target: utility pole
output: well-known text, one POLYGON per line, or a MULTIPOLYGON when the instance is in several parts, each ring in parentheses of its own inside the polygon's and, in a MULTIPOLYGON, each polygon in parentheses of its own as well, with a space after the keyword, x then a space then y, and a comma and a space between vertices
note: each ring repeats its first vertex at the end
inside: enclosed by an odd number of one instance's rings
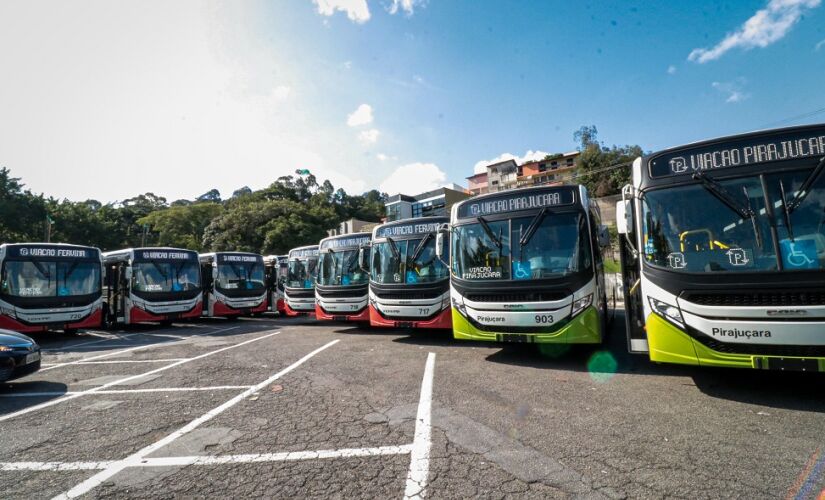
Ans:
POLYGON ((46 214, 46 243, 50 243, 51 235, 52 223, 53 225, 54 221, 49 214, 46 214))

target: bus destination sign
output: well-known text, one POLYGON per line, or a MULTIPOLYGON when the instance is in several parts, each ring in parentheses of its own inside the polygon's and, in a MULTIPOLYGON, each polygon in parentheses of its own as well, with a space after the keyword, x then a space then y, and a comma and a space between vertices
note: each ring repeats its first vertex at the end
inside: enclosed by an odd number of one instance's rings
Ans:
POLYGON ((191 260, 196 260, 198 255, 194 252, 179 250, 140 250, 135 252, 136 256, 136 260, 161 260, 168 261, 191 260))
POLYGON ((40 245, 11 245, 7 247, 7 256, 31 259, 66 259, 89 260, 100 260, 99 250, 92 248, 84 248, 57 246, 40 245))
POLYGON ((321 250, 330 249, 346 248, 350 247, 355 248, 359 248, 362 244, 367 243, 371 240, 371 234, 363 234, 361 235, 339 238, 328 239, 321 242, 320 248, 321 250))
POLYGON ((262 262, 263 260, 262 256, 257 255, 241 254, 231 254, 220 253, 218 256, 218 263, 251 263, 262 262))
POLYGON ((653 178, 691 174, 701 171, 712 171, 720 169, 811 158, 820 158, 825 156, 825 125, 801 130, 765 135, 753 136, 721 143, 691 147, 655 156, 649 163, 650 174, 653 178))
POLYGON ((511 191, 499 196, 482 198, 476 201, 468 201, 459 206, 458 213, 459 218, 477 217, 517 211, 522 211, 556 207, 557 206, 571 205, 575 203, 575 197, 573 188, 548 191, 525 191, 520 193, 516 191, 511 191))
POLYGON ((448 222, 447 218, 439 218, 432 221, 422 222, 412 222, 404 224, 395 224, 382 227, 377 229, 376 234, 376 238, 384 238, 388 237, 397 238, 402 238, 419 236, 437 232, 440 226, 448 222))
POLYGON ((302 248, 294 249, 289 252, 289 259, 297 258, 301 258, 316 257, 319 255, 319 249, 317 245, 312 247, 306 247, 302 248))

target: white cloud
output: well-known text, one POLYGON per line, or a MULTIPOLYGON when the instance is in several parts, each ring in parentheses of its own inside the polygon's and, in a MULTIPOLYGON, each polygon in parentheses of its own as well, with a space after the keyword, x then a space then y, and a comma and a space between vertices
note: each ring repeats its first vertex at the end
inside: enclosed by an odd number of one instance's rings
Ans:
POLYGON ((537 150, 535 151, 529 150, 521 157, 508 153, 504 153, 497 157, 490 160, 482 160, 477 162, 474 166, 474 173, 481 173, 485 172, 488 165, 512 159, 514 159, 519 165, 525 162, 539 160, 550 154, 546 152, 537 150))
POLYGON ((815 51, 819 51, 824 45, 825 47, 825 39, 824 39, 820 41, 815 45, 815 51))
POLYGON ((345 12, 350 20, 357 23, 364 23, 370 19, 370 13, 366 0, 313 0, 317 7, 318 13, 325 16, 330 16, 334 15, 336 11, 340 11, 345 12))
POLYGON ((423 6, 426 0, 392 0, 392 4, 389 5, 387 9, 390 14, 395 14, 401 10, 408 16, 412 15, 416 6, 423 6))
POLYGON ((384 162, 389 160, 393 160, 394 161, 398 159, 396 156, 390 156, 383 153, 376 153, 376 158, 380 161, 384 162))
POLYGON ((763 48, 783 38, 800 19, 806 10, 817 7, 821 4, 821 0, 770 0, 765 8, 759 10, 733 33, 728 34, 725 38, 712 48, 696 48, 688 55, 688 60, 699 63, 704 63, 718 59, 730 50, 737 48, 747 50, 758 47, 763 48))
POLYGON ((670 65, 667 69, 667 73, 670 75, 672 75, 676 74, 677 70, 677 69, 674 65, 670 65))
POLYGON ((725 103, 736 103, 741 102, 749 98, 750 94, 745 92, 742 88, 745 82, 744 79, 740 79, 734 82, 713 82, 712 87, 721 93, 726 97, 725 103))
POLYGON ((367 104, 361 104, 354 112, 348 115, 347 120, 347 125, 351 127, 355 127, 369 124, 373 122, 373 111, 371 106, 367 104))
POLYGON ((280 85, 272 89, 271 95, 272 99, 277 102, 280 101, 284 101, 288 99, 291 93, 291 87, 283 85, 280 85))
POLYGON ((375 129, 362 130, 358 135, 358 140, 364 144, 373 144, 377 141, 380 134, 380 130, 375 129))
POLYGON ((384 180, 379 186, 379 190, 390 195, 400 193, 413 195, 436 189, 446 184, 447 175, 438 166, 432 163, 411 163, 399 167, 384 180))

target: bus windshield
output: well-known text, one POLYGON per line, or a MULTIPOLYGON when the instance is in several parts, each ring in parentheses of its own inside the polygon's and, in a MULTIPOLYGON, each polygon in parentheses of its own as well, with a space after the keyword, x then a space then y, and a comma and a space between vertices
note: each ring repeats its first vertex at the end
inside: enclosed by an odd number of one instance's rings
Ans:
POLYGON ((133 263, 132 290, 145 293, 170 292, 179 292, 197 290, 200 286, 199 266, 195 261, 161 261, 152 260, 133 263))
POLYGON ((314 282, 317 275, 318 257, 312 257, 305 259, 296 259, 288 261, 288 273, 286 286, 290 288, 299 288, 310 289, 314 287, 314 282))
POLYGON ((0 292, 5 295, 19 297, 61 297, 85 295, 91 295, 100 291, 101 283, 101 269, 100 264, 94 262, 68 261, 48 261, 36 260, 16 261, 10 260, 3 263, 2 278, 0 285, 0 292))
POLYGON ((435 251, 436 238, 433 234, 421 238, 406 240, 389 240, 374 244, 372 252, 371 278, 374 282, 386 284, 406 284, 429 283, 448 278, 447 269, 436 256, 435 251), (393 248, 393 244, 397 250, 397 255, 393 248))
POLYGON ((557 278, 592 269, 592 261, 586 219, 583 213, 549 214, 539 214, 535 216, 488 222, 482 219, 478 222, 454 227, 454 255, 453 263, 456 276, 465 280, 519 280, 557 278))
POLYGON ((220 263, 218 266, 218 275, 215 283, 217 288, 224 290, 263 290, 265 287, 264 267, 261 262, 233 262, 231 263, 220 263))
POLYGON ((318 284, 327 286, 336 285, 344 286, 355 285, 359 285, 368 283, 368 276, 360 267, 358 261, 358 249, 325 252, 320 255, 319 261, 318 284))
POLYGON ((643 197, 643 249, 646 262, 675 271, 701 273, 721 271, 742 272, 777 271, 781 262, 783 270, 825 269, 825 179, 820 178, 811 185, 804 197, 796 196, 812 170, 756 175, 714 182, 724 190, 720 198, 702 184, 651 191, 643 197), (733 210, 730 202, 741 210, 733 210), (777 228, 775 238, 771 226, 777 228))
POLYGON ((278 264, 277 286, 278 290, 283 291, 285 285, 286 285, 288 270, 288 266, 286 262, 278 264))

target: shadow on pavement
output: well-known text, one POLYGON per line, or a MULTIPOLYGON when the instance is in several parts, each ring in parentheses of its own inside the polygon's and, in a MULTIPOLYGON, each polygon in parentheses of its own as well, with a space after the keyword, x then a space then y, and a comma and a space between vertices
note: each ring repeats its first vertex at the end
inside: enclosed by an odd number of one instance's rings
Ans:
POLYGON ((0 415, 8 414, 58 398, 62 396, 67 392, 68 388, 66 384, 44 381, 16 382, 0 383, 0 415), (10 397, 16 393, 44 393, 43 396, 10 397))

